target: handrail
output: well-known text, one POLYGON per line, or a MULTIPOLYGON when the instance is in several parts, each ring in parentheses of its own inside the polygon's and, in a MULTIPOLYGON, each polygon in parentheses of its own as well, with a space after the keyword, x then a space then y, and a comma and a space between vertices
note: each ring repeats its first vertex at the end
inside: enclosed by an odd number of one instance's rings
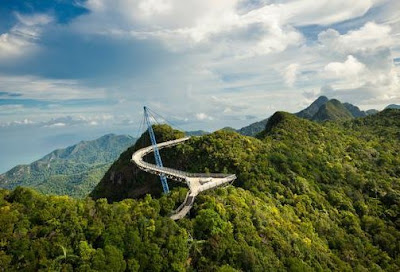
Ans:
MULTIPOLYGON (((229 183, 236 179, 236 174, 210 173, 192 173, 184 171, 156 165, 144 161, 142 158, 153 151, 153 147, 149 146, 138 150, 134 153, 133 153, 131 161, 135 163, 142 170, 159 175, 164 175, 168 178, 174 179, 180 181, 185 181, 189 187, 189 191, 186 196, 184 202, 178 207, 171 219, 178 220, 184 217, 190 210, 193 205, 195 197, 201 192, 229 183), (190 203, 186 203, 190 197, 191 198, 190 203)), ((190 137, 186 137, 157 144, 158 149, 174 146, 190 139, 190 137)))
MULTIPOLYGON (((149 163, 144 161, 143 157, 152 152, 152 145, 138 150, 132 155, 132 159, 138 166, 142 166, 144 168, 150 169, 157 172, 160 172, 160 174, 172 174, 179 175, 179 178, 190 177, 201 177, 220 178, 224 178, 232 175, 233 174, 211 173, 192 173, 167 167, 160 167, 154 164, 149 163), (140 154, 141 156, 135 160, 135 154, 140 154)), ((173 140, 158 144, 158 148, 160 149, 173 146, 188 140, 190 139, 190 137, 187 137, 173 140)))

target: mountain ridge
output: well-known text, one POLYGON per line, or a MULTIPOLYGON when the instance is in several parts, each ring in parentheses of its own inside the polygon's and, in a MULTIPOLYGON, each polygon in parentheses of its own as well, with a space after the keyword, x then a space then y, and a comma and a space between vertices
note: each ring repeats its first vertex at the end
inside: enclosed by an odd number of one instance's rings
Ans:
POLYGON ((400 105, 395 104, 391 104, 389 105, 384 109, 400 109, 400 105))
POLYGON ((320 107, 316 113, 312 116, 311 120, 316 121, 322 121, 343 120, 355 118, 352 114, 340 101, 335 99, 331 99, 322 105, 320 107))
POLYGON ((320 96, 305 109, 297 113, 295 113, 295 115, 301 118, 310 119, 317 113, 322 105, 326 104, 329 100, 326 96, 320 96))
MULTIPOLYGON (((238 179, 231 185, 201 193, 196 199, 190 214, 176 223, 168 218, 186 197, 187 188, 170 183, 171 193, 163 196, 159 177, 136 169, 130 160, 134 150, 151 144, 145 132, 138 141, 118 158, 105 176, 95 198, 78 199, 40 194, 30 189, 19 187, 12 191, 0 189, 1 267, 6 271, 24 270, 130 271, 353 271, 399 271, 400 209, 400 110, 389 109, 374 115, 360 118, 325 122, 315 122, 284 112, 276 112, 269 120, 264 130, 255 137, 243 136, 231 130, 221 130, 199 137, 193 137, 181 145, 161 150, 164 166, 196 173, 202 172, 235 173, 238 179)), ((154 129, 158 142, 181 137, 185 134, 166 125, 154 125, 154 129)), ((153 155, 149 154, 144 160, 153 163, 153 155)))
MULTIPOLYGON (((200 137, 194 137, 181 145, 161 151, 164 165, 175 169, 193 172, 236 173, 237 179, 232 186, 218 189, 199 195, 190 215, 178 223, 192 231, 194 239, 204 240, 205 245, 200 256, 192 255, 191 264, 195 267, 203 265, 205 271, 212 270, 212 265, 219 265, 224 260, 237 270, 269 270, 267 264, 275 263, 272 267, 284 266, 287 271, 300 267, 307 267, 306 271, 315 269, 344 271, 365 270, 369 267, 378 267, 383 270, 396 271, 398 247, 395 242, 400 238, 399 211, 398 207, 400 187, 400 159, 397 155, 400 151, 400 111, 389 109, 375 115, 352 119, 340 119, 329 122, 315 122, 284 112, 277 112, 271 116, 264 130, 255 137, 247 137, 230 130, 222 130, 200 137), (239 248, 250 248, 258 258, 252 262, 243 264, 238 256, 232 256, 223 244, 232 248, 236 243, 239 248), (299 252, 313 258, 294 257, 289 260, 285 258, 291 256, 293 247, 300 247, 299 252), (270 222, 281 215, 284 219, 277 224, 270 222), (259 247, 253 243, 257 237, 264 241, 259 247), (295 243, 297 235, 302 237, 303 245, 295 243), (221 254, 224 259, 214 259, 215 254, 221 254), (202 263, 202 258, 207 258, 207 264, 202 263), (267 244, 277 245, 270 249, 267 244), (269 208, 260 208, 269 203, 269 208), (349 260, 349 251, 353 257, 349 260), (387 257, 387 263, 382 262, 387 257)), ((143 198, 148 192, 160 201, 164 215, 168 215, 180 204, 185 194, 185 188, 171 186, 175 201, 160 194, 161 186, 158 178, 140 180, 145 174, 135 170, 129 159, 133 152, 146 143, 139 144, 128 151, 116 161, 110 171, 115 178, 130 171, 131 175, 116 179, 106 176, 103 180, 102 189, 91 193, 95 199, 107 198, 110 202, 117 203, 127 197, 143 198), (126 192, 127 187, 141 195, 126 192)), ((154 126, 159 141, 182 137, 178 132, 167 126, 154 126)), ((151 155, 146 160, 153 160, 151 155)))
MULTIPOLYGON (((298 117, 310 120, 319 122, 331 120, 346 119, 353 118, 357 118, 364 117, 369 115, 378 113, 379 111, 371 109, 372 110, 362 111, 356 106, 347 102, 343 103, 336 99, 329 99, 325 96, 319 96, 316 100, 311 103, 308 107, 294 114, 298 117)), ((263 131, 268 121, 268 118, 259 121, 251 124, 241 128, 236 131, 242 135, 249 136, 255 136, 259 133, 263 131)))
POLYGON ((57 149, 44 156, 40 159, 29 164, 19 165, 0 175, 0 186, 5 188, 12 189, 18 186, 26 186, 35 188, 44 193, 67 194, 73 196, 83 197, 92 190, 93 187, 105 172, 113 161, 117 158, 122 151, 130 146, 134 141, 133 137, 126 135, 107 134, 92 141, 83 141, 65 148, 57 149))

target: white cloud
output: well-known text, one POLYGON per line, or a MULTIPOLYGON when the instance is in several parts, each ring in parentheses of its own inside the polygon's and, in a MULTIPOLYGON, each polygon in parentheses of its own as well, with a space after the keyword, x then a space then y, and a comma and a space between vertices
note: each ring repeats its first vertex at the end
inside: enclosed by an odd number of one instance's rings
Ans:
MULTIPOLYGON (((95 111, 132 113, 137 117, 139 110, 134 109, 145 104, 162 113, 169 111, 174 118, 198 124, 207 123, 238 126, 249 121, 237 122, 241 116, 256 115, 261 119, 278 110, 296 111, 305 105, 303 93, 309 94, 307 99, 312 99, 323 85, 332 85, 332 97, 344 97, 350 102, 365 101, 380 97, 394 97, 398 91, 398 72, 393 64, 393 47, 398 46, 395 29, 392 24, 383 24, 381 20, 374 20, 375 13, 382 9, 370 9, 389 1, 361 0, 354 1, 302 0, 291 1, 203 0, 134 0, 89 0, 83 3, 90 11, 74 19, 62 29, 81 34, 91 42, 106 41, 110 47, 121 42, 125 45, 132 41, 136 48, 153 43, 166 45, 166 50, 159 50, 160 56, 168 56, 155 65, 151 72, 138 75, 134 70, 132 76, 118 72, 119 66, 110 66, 110 72, 115 76, 102 79, 105 88, 90 88, 80 81, 39 78, 31 76, 16 77, 0 76, 0 88, 10 92, 21 92, 25 98, 40 99, 69 99, 113 97, 121 102, 116 106, 101 106, 89 110, 79 106, 73 109, 57 108, 52 113, 68 115, 80 114, 90 116, 95 111), (351 20, 338 25, 339 29, 328 29, 330 24, 343 22, 345 20, 351 20), (313 30, 324 29, 315 42, 313 30), (311 24, 324 25, 300 28, 311 24), (144 44, 136 39, 148 39, 144 44), (229 118, 236 121, 228 124, 229 118)), ((47 20, 28 20, 22 17, 20 24, 28 26, 38 24, 42 26, 47 20)), ((132 125, 136 120, 129 116, 114 121, 132 125)), ((103 121, 93 119, 86 124, 101 125, 103 121)), ((127 54, 123 49, 116 56, 127 54)), ((396 16, 391 16, 391 22, 396 21, 396 16)), ((97 80, 95 76, 88 81, 93 82, 97 80)))
POLYGON ((339 78, 347 78, 353 80, 366 70, 366 68, 364 64, 360 62, 354 57, 351 55, 349 55, 346 61, 342 63, 343 62, 333 62, 326 65, 324 69, 328 77, 339 78))
POLYGON ((107 5, 107 0, 88 0, 87 7, 93 12, 75 21, 75 28, 80 31, 123 37, 131 36, 140 39, 157 39, 163 41, 171 50, 180 50, 210 44, 219 44, 230 49, 232 54, 250 57, 284 51, 288 46, 302 43, 302 36, 296 29, 285 23, 285 11, 282 5, 266 5, 260 8, 242 13, 237 8, 241 0, 204 0, 200 1, 196 0, 179 1, 175 0, 153 0, 131 1, 117 0, 114 5, 107 5), (259 35, 246 36, 256 28, 259 35))
POLYGON ((11 28, 7 33, 0 34, 0 60, 5 60, 23 56, 31 53, 38 49, 37 42, 41 35, 43 26, 49 24, 53 19, 49 16, 45 14, 36 14, 29 16, 23 15, 16 12, 16 16, 19 22, 11 28))
MULTIPOLYGON (((61 116, 45 120, 34 120, 27 118, 20 120, 5 122, 0 122, 0 127, 28 127, 51 128, 73 127, 90 126, 109 125, 115 122, 115 116, 105 114, 79 115, 79 114, 74 116, 69 115, 65 116, 61 116)), ((132 126, 132 123, 128 124, 132 126)), ((119 117, 122 118, 122 116, 119 117)))
POLYGON ((164 14, 168 13, 171 9, 172 8, 171 3, 171 1, 167 0, 149 0, 145 1, 140 1, 139 4, 138 8, 143 12, 145 16, 150 16, 164 14))
POLYGON ((141 39, 159 39, 174 50, 189 48, 210 42, 214 44, 229 43, 229 49, 234 49, 232 53, 250 57, 284 51, 289 45, 300 45, 304 42, 302 35, 292 26, 316 25, 327 25, 352 19, 364 15, 368 10, 385 2, 387 0, 359 0, 355 1, 339 0, 332 1, 328 0, 317 1, 312 0, 280 1, 278 5, 265 0, 256 5, 249 1, 243 0, 188 0, 184 1, 176 0, 117 0, 110 4, 108 0, 88 0, 85 5, 92 13, 82 16, 76 21, 75 28, 81 31, 122 37, 131 36, 141 39), (258 28, 258 35, 243 37, 242 33, 251 32, 254 28, 258 28))
POLYGON ((293 87, 293 86, 297 79, 298 71, 300 66, 296 63, 292 63, 286 67, 284 72, 283 75, 286 83, 289 87, 293 87))
POLYGON ((213 118, 204 113, 197 113, 196 116, 197 120, 201 121, 208 120, 213 120, 213 118))
POLYGON ((370 50, 374 50, 381 47, 389 47, 393 45, 394 41, 391 34, 391 27, 387 25, 380 25, 374 22, 369 22, 360 28, 361 29, 352 30, 347 33, 342 35, 337 31, 333 29, 329 29, 320 33, 318 36, 318 39, 321 45, 327 49, 331 50, 335 52, 345 54, 364 51, 370 50))
POLYGON ((288 21, 296 25, 328 25, 356 18, 365 15, 367 11, 376 6, 385 2, 387 0, 355 0, 351 1, 345 0, 321 0, 317 1, 313 0, 301 0, 299 1, 290 1, 284 5, 284 8, 287 12, 289 17, 288 21))
POLYGON ((391 26, 370 22, 357 29, 353 29, 344 34, 332 28, 321 32, 317 44, 308 41, 297 26, 316 25, 328 25, 358 18, 364 15, 372 8, 385 4, 386 0, 333 1, 323 0, 317 2, 309 0, 285 1, 262 1, 258 3, 239 0, 198 0, 133 1, 117 0, 110 6, 106 0, 88 0, 87 7, 92 11, 88 15, 84 15, 74 22, 73 26, 80 31, 124 39, 128 38, 145 39, 161 42, 176 53, 189 53, 191 60, 175 65, 173 73, 178 76, 172 82, 170 76, 156 75, 165 92, 169 92, 167 86, 171 89, 169 104, 178 103, 184 97, 177 90, 190 84, 196 87, 197 103, 187 103, 186 111, 192 110, 212 116, 217 120, 229 114, 254 114, 254 111, 265 112, 266 106, 260 102, 260 97, 271 97, 266 92, 272 91, 285 95, 290 94, 297 102, 289 105, 281 101, 283 97, 273 96, 273 103, 281 103, 286 111, 298 104, 303 92, 318 89, 329 82, 336 89, 356 88, 375 81, 386 73, 390 74, 392 66, 388 61, 387 53, 394 44, 393 35, 391 26), (245 110, 237 111, 229 105, 216 105, 210 97, 229 97, 232 103, 246 106, 245 110), (246 75, 237 80, 226 80, 224 75, 246 75), (208 105, 199 104, 198 101, 209 101, 208 105), (299 88, 298 93, 294 93, 294 84, 299 88), (353 82, 350 75, 357 75, 353 82))
POLYGON ((358 29, 354 29, 345 34, 341 34, 335 30, 329 29, 319 34, 319 41, 320 45, 319 50, 321 57, 328 59, 341 59, 346 58, 345 62, 337 61, 332 61, 324 67, 323 72, 319 73, 326 79, 333 88, 326 94, 351 101, 357 101, 358 103, 373 104, 383 107, 383 103, 387 102, 389 97, 394 100, 400 97, 400 87, 399 82, 400 77, 399 68, 394 65, 393 58, 392 49, 395 45, 391 27, 388 25, 383 25, 373 22, 369 22, 358 29))
POLYGON ((105 98, 105 90, 101 88, 91 88, 86 86, 81 82, 77 80, 44 78, 30 75, 20 76, 13 76, 2 74, 0 74, 0 89, 7 92, 17 92, 21 95, 20 98, 30 99, 53 100, 82 99, 105 98))
POLYGON ((15 35, 8 33, 4 33, 0 35, 0 59, 11 57, 19 56, 23 54, 25 50, 32 46, 29 41, 22 39, 15 35))
POLYGON ((0 121, 0 127, 12 127, 32 125, 37 123, 31 120, 26 118, 26 119, 14 121, 7 122, 1 123, 0 121))
POLYGON ((25 15, 18 13, 15 14, 20 24, 20 26, 31 27, 35 27, 43 25, 46 25, 52 22, 53 20, 54 19, 50 16, 46 14, 41 14, 25 15))
POLYGON ((57 122, 59 123, 48 124, 50 125, 46 125, 43 127, 64 127, 67 125, 65 123, 57 122))

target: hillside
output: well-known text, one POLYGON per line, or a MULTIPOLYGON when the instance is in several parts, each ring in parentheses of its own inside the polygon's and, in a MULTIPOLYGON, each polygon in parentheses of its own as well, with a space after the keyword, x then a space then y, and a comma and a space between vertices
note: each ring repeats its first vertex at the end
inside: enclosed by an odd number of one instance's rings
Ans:
POLYGON ((339 101, 335 99, 332 99, 322 105, 314 116, 312 116, 311 120, 318 121, 339 120, 344 120, 354 118, 354 117, 350 111, 339 101))
MULTIPOLYGON (((238 270, 265 270, 278 267, 285 269, 300 267, 306 269, 336 270, 340 271, 379 269, 395 271, 399 269, 400 235, 399 215, 400 209, 400 159, 398 155, 400 151, 400 111, 387 110, 376 115, 359 119, 321 124, 298 118, 291 114, 279 112, 271 117, 264 132, 258 135, 259 139, 245 137, 233 132, 221 130, 207 136, 195 138, 175 149, 163 150, 164 165, 196 172, 228 172, 237 174, 236 188, 224 188, 204 194, 198 199, 190 217, 177 224, 193 234, 194 239, 205 240, 199 247, 200 253, 191 253, 191 265, 203 271, 212 270, 225 262, 238 270)), ((112 191, 114 195, 127 195, 126 190, 152 192, 155 186, 162 190, 157 178, 150 183, 136 182, 136 177, 132 176, 125 181, 121 178, 119 182, 103 180, 106 195, 97 194, 96 198, 107 196, 107 192, 112 191)), ((131 169, 128 154, 115 163, 121 168, 131 169)), ((174 132, 167 127, 156 127, 159 135, 167 134, 173 137, 174 132)), ((180 204, 176 201, 162 199, 163 203, 169 203, 169 211, 180 204)))
POLYGON ((42 158, 28 165, 20 165, 13 168, 0 176, 0 187, 12 189, 18 186, 22 186, 34 188, 43 193, 49 194, 68 195, 75 197, 83 197, 93 190, 94 187, 105 173, 113 161, 126 149, 134 143, 134 139, 130 136, 109 134, 92 141, 83 141, 75 145, 62 149, 55 150, 42 158))
MULTIPOLYGON (((334 99, 329 100, 326 96, 320 96, 312 103, 308 107, 303 110, 293 114, 298 117, 314 121, 341 120, 352 118, 356 118, 363 117, 374 114, 378 113, 378 111, 373 109, 366 111, 361 111, 358 107, 353 105, 349 103, 342 103, 338 100, 334 99)), ((255 136, 259 133, 264 130, 269 118, 254 123, 237 130, 238 134, 239 133, 246 136, 255 136)))
POLYGON ((320 107, 328 102, 330 100, 325 96, 320 96, 309 106, 305 109, 295 114, 299 117, 311 120, 315 114, 319 111, 320 107))
MULTIPOLYGON (((91 197, 95 199, 106 197, 110 202, 122 200, 126 198, 136 198, 141 197, 148 193, 158 196, 161 195, 162 190, 159 179, 157 176, 146 173, 137 168, 134 164, 130 162, 132 154, 137 150, 145 146, 149 146, 151 142, 147 132, 145 132, 136 142, 136 143, 121 154, 118 159, 111 166, 90 194, 91 197)), ((153 128, 158 143, 178 138, 184 137, 185 133, 177 130, 172 130, 168 125, 160 125, 153 128)), ((150 161, 154 163, 154 160, 151 153, 147 158, 150 161)), ((165 155, 164 150, 160 150, 160 155, 165 155)))
POLYGON ((393 104, 391 104, 389 105, 384 109, 400 109, 400 105, 393 104))
MULTIPOLYGON (((20 187, 12 192, 0 189, 0 238, 2 251, 0 261, 5 270, 58 270, 133 271, 376 271, 399 271, 400 267, 400 133, 400 110, 386 110, 378 114, 362 118, 319 123, 299 118, 289 113, 277 112, 270 118, 265 130, 255 138, 224 130, 200 137, 194 137, 186 143, 173 148, 162 150, 164 165, 195 172, 225 172, 236 173, 238 178, 233 185, 200 194, 189 216, 175 223, 167 217, 182 201, 187 191, 175 186, 170 195, 154 198, 148 195, 138 200, 127 199, 109 204, 103 199, 74 200, 67 197, 44 196, 20 187)), ((130 161, 133 150, 149 144, 145 133, 136 144, 120 156, 94 192, 96 198, 106 197, 113 201, 127 197, 162 190, 158 178, 149 181, 146 174, 136 171, 130 161)), ((182 133, 165 125, 153 127, 160 141, 181 137, 182 133)))
POLYGON ((258 133, 264 130, 266 125, 268 121, 268 118, 265 119, 258 122, 253 123, 238 130, 236 131, 240 134, 246 136, 254 136, 258 133))
POLYGON ((349 103, 343 103, 343 106, 351 113, 352 117, 356 118, 363 117, 364 117, 371 114, 375 114, 379 111, 372 110, 362 111, 356 106, 349 103))
POLYGON ((369 115, 373 115, 379 113, 379 111, 375 109, 371 109, 366 111, 365 112, 367 116, 369 115))

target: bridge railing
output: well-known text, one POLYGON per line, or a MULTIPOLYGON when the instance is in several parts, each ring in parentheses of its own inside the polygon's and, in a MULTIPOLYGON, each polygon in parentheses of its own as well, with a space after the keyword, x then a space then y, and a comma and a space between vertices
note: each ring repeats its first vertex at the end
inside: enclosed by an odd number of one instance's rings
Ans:
POLYGON ((166 167, 159 167, 153 164, 143 161, 140 162, 140 164, 144 167, 153 170, 153 171, 157 171, 162 173, 173 174, 185 177, 188 176, 185 174, 187 174, 186 172, 170 168, 166 167))
POLYGON ((184 172, 187 173, 188 177, 202 177, 219 178, 223 178, 228 177, 233 175, 231 174, 215 173, 194 173, 184 172))
MULTIPOLYGON (((137 162, 136 163, 140 166, 147 169, 151 170, 159 174, 163 174, 170 175, 177 177, 181 179, 188 178, 225 178, 229 177, 234 178, 237 176, 231 174, 215 173, 192 173, 185 171, 170 168, 166 167, 162 167, 143 161, 143 157, 152 152, 153 150, 152 146, 150 146, 139 150, 132 155, 132 160, 137 162), (139 158, 134 159, 135 154, 140 154, 139 158)), ((190 139, 190 137, 186 137, 179 139, 173 140, 158 144, 159 149, 176 145, 182 142, 186 141, 190 139)))
POLYGON ((223 178, 227 177, 232 176, 232 174, 214 173, 193 173, 175 169, 170 168, 166 167, 160 167, 142 160, 140 163, 145 167, 151 169, 155 171, 164 172, 171 174, 175 174, 180 176, 189 177, 203 177, 208 178, 206 177, 215 178, 223 178))

